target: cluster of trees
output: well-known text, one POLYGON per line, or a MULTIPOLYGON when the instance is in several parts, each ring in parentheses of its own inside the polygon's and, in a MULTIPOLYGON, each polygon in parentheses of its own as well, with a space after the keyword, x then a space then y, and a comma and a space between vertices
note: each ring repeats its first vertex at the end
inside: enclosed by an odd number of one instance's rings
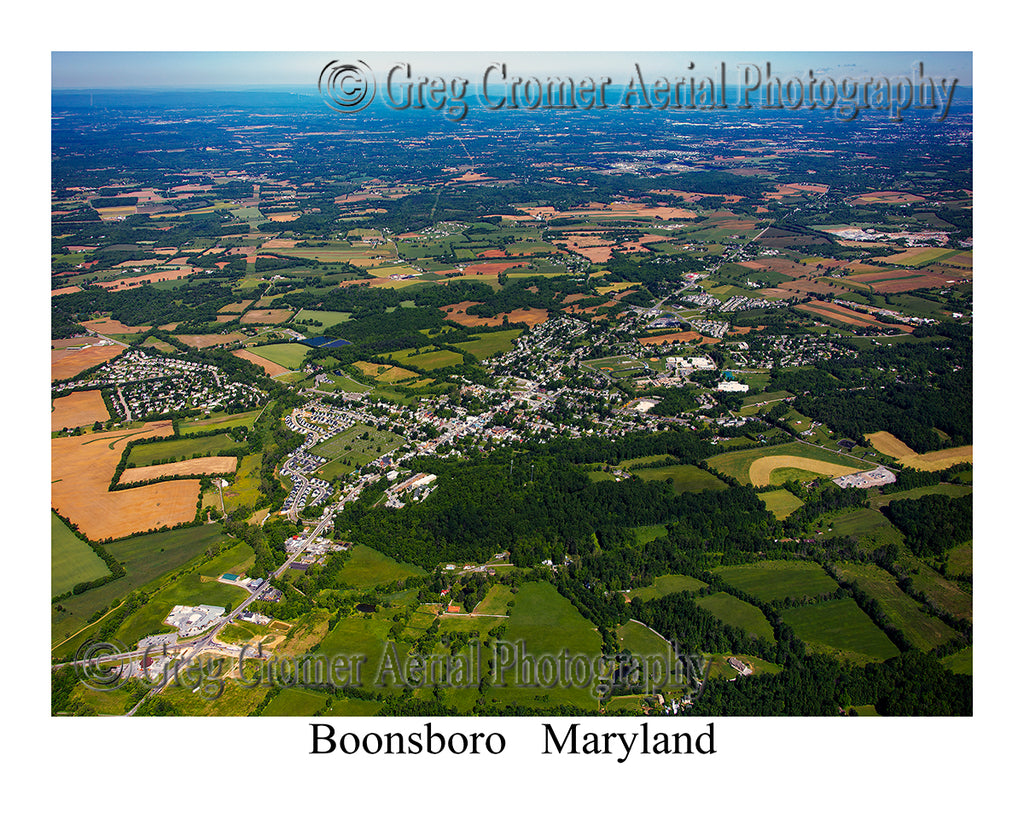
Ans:
POLYGON ((950 548, 971 538, 973 521, 973 499, 971 495, 953 497, 937 494, 933 494, 914 499, 901 499, 893 501, 882 509, 892 523, 904 534, 907 544, 916 555, 923 556, 941 556, 950 548))

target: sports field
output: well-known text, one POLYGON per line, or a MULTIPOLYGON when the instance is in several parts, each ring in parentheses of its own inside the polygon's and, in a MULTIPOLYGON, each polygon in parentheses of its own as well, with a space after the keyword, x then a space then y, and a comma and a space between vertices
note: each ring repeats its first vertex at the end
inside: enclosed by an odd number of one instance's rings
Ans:
POLYGON ((725 592, 719 592, 699 599, 696 604, 727 624, 742 630, 753 636, 769 641, 775 642, 774 632, 762 611, 756 607, 725 592))
POLYGON ((892 576, 875 564, 858 564, 841 562, 836 565, 840 575, 846 581, 854 582, 867 594, 877 601, 886 615, 906 636, 915 647, 923 651, 928 651, 954 637, 956 632, 940 620, 926 613, 920 604, 901 590, 892 576))
POLYGON ((793 598, 815 597, 836 590, 837 584, 816 562, 796 560, 778 560, 741 565, 720 567, 714 571, 729 584, 760 600, 775 601, 793 598))
POLYGON ((790 442, 768 447, 724 453, 708 459, 707 463, 719 471, 740 481, 758 486, 770 485, 775 470, 796 469, 820 476, 833 477, 872 468, 870 464, 821 448, 798 442, 790 442))
POLYGON ((694 592, 704 588, 707 584, 695 578, 685 575, 663 575, 655 578, 652 585, 631 590, 629 597, 634 599, 643 600, 657 599, 673 593, 684 592, 694 592))
POLYGON ((899 654, 898 649, 859 607, 851 597, 786 610, 782 612, 782 618, 794 631, 797 637, 808 645, 809 650, 831 654, 861 665, 891 658, 899 654))
POLYGON ((76 584, 100 578, 108 574, 109 570, 104 560, 99 557, 88 544, 79 537, 55 514, 51 513, 51 595, 56 596, 71 590, 76 584))
POLYGON ((678 494, 685 492, 701 492, 707 490, 719 490, 727 488, 725 483, 713 475, 692 464, 674 465, 645 469, 634 469, 630 471, 637 477, 649 481, 658 481, 671 480, 674 491, 678 494))

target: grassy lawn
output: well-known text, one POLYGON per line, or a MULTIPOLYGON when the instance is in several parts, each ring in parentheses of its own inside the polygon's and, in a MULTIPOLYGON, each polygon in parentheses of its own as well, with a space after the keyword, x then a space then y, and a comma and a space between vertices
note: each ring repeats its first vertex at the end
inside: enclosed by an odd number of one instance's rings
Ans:
POLYGON ((631 590, 630 597, 640 600, 658 599, 667 595, 680 592, 695 592, 707 586, 704 582, 686 575, 663 575, 655 578, 652 585, 631 590))
POLYGON ((280 343, 248 348, 250 352, 291 370, 299 369, 306 355, 312 348, 306 345, 295 343, 280 343))
POLYGON ((361 658, 366 658, 360 670, 359 687, 374 691, 374 684, 378 677, 391 625, 390 621, 373 617, 369 618, 359 615, 342 619, 324 638, 320 646, 319 653, 331 658, 342 656, 361 658))
POLYGON ((859 607, 851 597, 782 611, 782 618, 794 631, 797 637, 807 644, 809 650, 831 654, 861 665, 897 656, 899 652, 889 639, 859 607))
POLYGON ((665 658, 666 664, 671 665, 673 660, 673 652, 670 644, 644 624, 630 620, 617 628, 616 632, 620 647, 627 650, 635 656, 654 657, 665 658))
POLYGON ((473 614, 481 615, 482 614, 503 615, 507 613, 507 609, 514 596, 510 586, 501 583, 497 583, 490 588, 485 596, 476 606, 473 610, 473 614))
POLYGON ((720 490, 726 488, 726 484, 716 477, 694 465, 673 465, 648 469, 637 469, 631 470, 635 476, 647 481, 663 481, 671 478, 674 491, 678 494, 685 492, 699 492, 707 490, 720 490))
POLYGON ((837 587, 836 582, 816 563, 808 561, 786 561, 782 560, 743 565, 721 567, 715 570, 727 583, 760 600, 773 601, 795 598, 813 597, 834 591, 837 587))
POLYGON ((941 621, 925 612, 920 604, 900 589, 892 576, 875 564, 838 563, 837 568, 843 580, 855 582, 866 593, 877 601, 886 615, 907 637, 916 648, 927 651, 954 637, 957 633, 941 621))
POLYGON ((696 604, 728 625, 741 629, 754 636, 770 641, 775 642, 774 632, 762 611, 756 607, 725 592, 719 592, 699 599, 696 604))
POLYGON ((765 504, 768 511, 772 513, 778 520, 783 520, 803 505, 803 501, 785 489, 780 489, 757 493, 765 504))
POLYGON ((346 375, 332 373, 328 375, 328 380, 321 383, 319 389, 327 391, 338 391, 354 393, 364 393, 369 391, 369 387, 358 382, 346 375))
POLYGON ((370 588, 414 576, 420 576, 426 573, 422 568, 398 562, 391 558, 361 544, 357 544, 352 547, 350 556, 339 576, 343 583, 356 588, 370 588))
POLYGON ((77 535, 55 514, 51 512, 51 595, 56 596, 70 590, 78 583, 100 578, 110 573, 105 561, 99 557, 88 544, 77 535))
POLYGON ((781 671, 782 667, 756 656, 743 654, 731 654, 727 655, 712 655, 708 657, 708 663, 707 675, 708 679, 723 679, 732 680, 738 676, 738 672, 728 664, 729 657, 735 657, 745 663, 753 669, 754 675, 767 673, 776 674, 781 671))

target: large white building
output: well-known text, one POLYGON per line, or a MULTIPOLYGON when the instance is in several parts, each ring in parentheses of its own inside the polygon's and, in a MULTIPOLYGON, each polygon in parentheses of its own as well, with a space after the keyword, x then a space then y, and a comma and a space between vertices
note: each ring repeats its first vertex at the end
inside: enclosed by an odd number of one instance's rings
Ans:
POLYGON ((749 385, 736 381, 723 381, 717 385, 716 390, 722 392, 739 392, 746 393, 749 389, 749 385))

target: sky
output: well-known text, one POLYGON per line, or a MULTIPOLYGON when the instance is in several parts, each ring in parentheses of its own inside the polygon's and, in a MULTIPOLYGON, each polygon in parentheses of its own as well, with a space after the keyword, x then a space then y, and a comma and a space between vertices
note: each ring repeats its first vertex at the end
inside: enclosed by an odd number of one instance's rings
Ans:
POLYGON ((973 85, 972 52, 848 52, 772 51, 748 52, 655 51, 431 52, 427 51, 251 52, 148 51, 144 52, 55 51, 51 52, 52 89, 212 88, 314 85, 323 67, 332 60, 365 61, 380 78, 396 63, 408 63, 415 75, 459 76, 476 82, 490 63, 505 62, 510 76, 608 76, 628 82, 636 62, 647 76, 705 75, 725 63, 729 77, 736 76, 742 63, 754 64, 764 71, 769 62, 774 75, 807 77, 808 71, 838 79, 846 77, 910 76, 920 62, 928 76, 957 78, 961 86, 973 85))

